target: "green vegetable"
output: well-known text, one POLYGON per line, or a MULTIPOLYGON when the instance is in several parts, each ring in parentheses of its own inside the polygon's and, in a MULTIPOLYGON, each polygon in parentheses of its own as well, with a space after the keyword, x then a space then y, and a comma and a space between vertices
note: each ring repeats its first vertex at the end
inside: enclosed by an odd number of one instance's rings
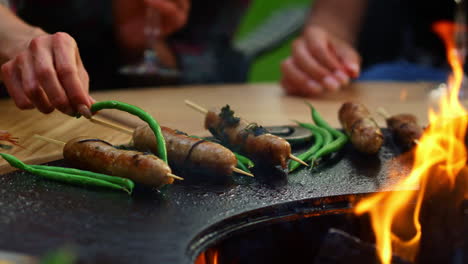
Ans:
POLYGON ((324 120, 318 112, 310 103, 306 102, 309 107, 310 107, 311 111, 312 118, 317 125, 327 130, 336 138, 343 137, 341 136, 345 136, 348 137, 343 133, 333 128, 324 120))
POLYGON ((147 123, 154 133, 156 138, 157 146, 157 156, 163 160, 164 162, 168 163, 167 157, 167 153, 166 144, 160 127, 157 121, 149 114, 140 108, 129 104, 117 101, 103 101, 95 103, 91 106, 91 110, 93 113, 103 109, 116 109, 127 112, 136 116, 147 123))
POLYGON ((251 172, 247 166, 239 160, 237 160, 237 168, 238 168, 246 172, 251 173, 251 172))
POLYGON ((331 127, 321 116, 318 112, 311 104, 307 102, 311 110, 311 114, 314 121, 318 126, 323 128, 329 132, 329 133, 335 137, 333 141, 326 144, 318 151, 311 157, 312 165, 315 161, 315 160, 330 153, 335 152, 339 150, 347 143, 348 139, 347 135, 331 127))
POLYGON ((312 166, 315 161, 317 159, 333 152, 339 151, 346 143, 348 139, 347 136, 340 136, 340 137, 331 142, 331 143, 324 146, 311 157, 311 162, 312 166))
MULTIPOLYGON (((312 133, 315 137, 315 141, 313 145, 305 152, 297 156, 297 157, 303 161, 307 161, 311 159, 312 155, 318 151, 324 144, 324 138, 332 135, 329 133, 324 129, 319 127, 312 124, 300 123, 302 122, 295 121, 297 124, 312 131, 312 133)), ((298 168, 301 164, 293 160, 291 160, 289 164, 289 172, 291 172, 298 168)))
POLYGON ((248 168, 250 168, 254 167, 254 165, 253 161, 246 157, 238 153, 234 152, 233 152, 236 157, 238 161, 239 164, 239 162, 241 163, 248 168))
POLYGON ((132 180, 124 178, 106 175, 106 174, 97 173, 89 171, 82 170, 71 168, 57 167, 53 166, 37 165, 28 165, 35 169, 49 170, 50 171, 77 175, 82 176, 93 178, 110 182, 124 187, 131 192, 132 192, 135 184, 132 180))
MULTIPOLYGON (((126 183, 122 185, 116 184, 120 181, 114 178, 112 182, 105 180, 104 181, 104 177, 96 178, 84 176, 93 174, 94 173, 73 169, 75 170, 71 170, 64 168, 60 169, 56 169, 49 170, 49 167, 45 166, 31 166, 24 163, 15 157, 11 155, 3 153, 0 153, 0 156, 4 158, 10 165, 16 168, 23 170, 41 177, 49 179, 73 184, 85 186, 93 186, 104 187, 113 189, 122 190, 130 194, 133 188, 133 184, 126 183)), ((104 175, 103 176, 111 177, 113 176, 104 175)))

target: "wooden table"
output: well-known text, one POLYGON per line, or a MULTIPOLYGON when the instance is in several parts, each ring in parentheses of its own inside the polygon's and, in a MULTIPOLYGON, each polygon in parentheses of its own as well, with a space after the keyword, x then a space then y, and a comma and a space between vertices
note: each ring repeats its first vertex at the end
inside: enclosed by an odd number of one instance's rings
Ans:
MULTIPOLYGON (((310 112, 302 101, 309 100, 333 126, 340 127, 336 113, 343 102, 349 100, 355 100, 363 102, 375 113, 375 109, 380 106, 385 108, 391 113, 400 113, 404 112, 416 114, 422 124, 427 123, 427 111, 429 104, 428 95, 431 89, 436 85, 432 83, 355 83, 343 92, 329 95, 314 99, 286 96, 277 84, 267 84, 192 86, 170 88, 138 89, 96 92, 91 95, 97 100, 118 100, 139 106, 151 114, 163 125, 198 135, 208 135, 203 126, 203 116, 184 105, 184 99, 189 99, 207 108, 218 107, 228 104, 241 116, 250 121, 257 121, 263 125, 280 125, 291 124, 293 120, 310 121, 310 112)), ((1 150, 7 153, 12 154, 30 164, 46 162, 61 158, 62 154, 61 147, 32 138, 35 133, 59 140, 66 141, 74 137, 88 135, 92 137, 98 137, 116 144, 125 143, 130 140, 130 136, 108 128, 93 124, 84 118, 76 119, 57 112, 45 115, 35 110, 21 111, 17 109, 12 101, 4 98, 0 103, 0 130, 6 130, 15 136, 20 138, 20 142, 24 149, 16 147, 10 150, 1 150)), ((125 113, 114 110, 106 111, 106 115, 135 127, 140 121, 125 113)), ((0 173, 11 172, 12 168, 4 161, 0 159, 0 173)), ((379 123, 384 126, 384 119, 377 117, 379 123)))

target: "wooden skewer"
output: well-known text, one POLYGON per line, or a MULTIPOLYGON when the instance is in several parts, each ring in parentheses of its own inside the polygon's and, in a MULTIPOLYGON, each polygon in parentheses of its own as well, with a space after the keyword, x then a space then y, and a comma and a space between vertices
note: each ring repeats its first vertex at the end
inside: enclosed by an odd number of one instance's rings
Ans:
POLYGON ((42 140, 46 142, 51 143, 56 145, 65 146, 66 143, 65 142, 46 137, 36 134, 34 134, 33 137, 34 138, 42 140))
MULTIPOLYGON (((61 141, 46 137, 36 134, 32 136, 34 137, 33 138, 39 139, 44 141, 50 143, 63 146, 66 144, 65 142, 61 141)), ((181 177, 173 174, 171 173, 169 173, 165 175, 168 177, 170 177, 179 180, 183 180, 185 179, 181 177)))
POLYGON ((389 119, 390 117, 389 113, 384 109, 384 108, 381 107, 377 108, 377 113, 383 117, 385 119, 389 119))
MULTIPOLYGON (((384 108, 380 107, 378 108, 377 109, 377 113, 381 115, 384 119, 388 119, 392 117, 390 115, 384 108)), ((417 139, 414 139, 413 142, 416 146, 417 145, 421 142, 417 139)))
POLYGON ((240 174, 252 177, 254 177, 254 175, 250 173, 244 171, 238 168, 233 168, 233 171, 240 174))
MULTIPOLYGON (((185 104, 196 110, 201 113, 206 114, 208 113, 208 110, 204 108, 189 100, 184 100, 185 104)), ((303 165, 308 167, 309 165, 305 162, 301 160, 295 156, 291 154, 290 153, 289 158, 303 165)))
POLYGON ((91 122, 117 130, 127 134, 132 135, 133 134, 133 130, 129 128, 125 127, 115 123, 112 123, 108 121, 101 119, 95 118, 97 117, 93 117, 89 119, 91 122))
MULTIPOLYGON (((131 135, 133 134, 133 131, 130 129, 108 121, 96 118, 97 117, 93 117, 89 120, 92 122, 101 125, 118 130, 124 133, 131 135)), ((237 173, 252 177, 254 177, 254 175, 237 168, 234 168, 233 171, 237 173)))

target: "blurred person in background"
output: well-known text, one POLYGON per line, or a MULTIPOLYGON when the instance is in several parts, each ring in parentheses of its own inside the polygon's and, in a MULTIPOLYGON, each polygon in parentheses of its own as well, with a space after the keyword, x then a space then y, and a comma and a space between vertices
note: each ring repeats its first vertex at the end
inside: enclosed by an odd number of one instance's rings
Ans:
MULTIPOLYGON (((0 80, 3 80, 6 90, 20 109, 30 109, 35 108, 44 113, 49 113, 56 109, 71 116, 79 112, 89 116, 89 107, 94 101, 89 95, 89 90, 122 88, 131 86, 119 72, 120 67, 141 61, 146 42, 143 30, 145 23, 146 8, 152 8, 160 14, 162 31, 165 39, 164 43, 157 52, 162 62, 170 66, 179 68, 182 73, 178 81, 182 84, 192 83, 239 82, 245 74, 238 65, 243 63, 230 44, 230 40, 249 2, 245 0, 222 1, 212 0, 83 0, 54 1, 46 0, 10 0, 8 9, 5 0, 0 0, 0 80)), ((0 95, 6 93, 0 84, 0 95)))
POLYGON ((321 94, 338 91, 346 87, 352 79, 358 78, 363 81, 370 80, 403 81, 445 81, 449 71, 443 43, 432 30, 433 23, 439 20, 453 20, 455 12, 455 2, 446 0, 432 1, 414 0, 410 1, 390 0, 315 0, 313 4, 309 19, 305 26, 302 35, 294 41, 291 54, 281 65, 282 77, 281 82, 282 86, 288 94, 301 96, 320 96, 321 94))

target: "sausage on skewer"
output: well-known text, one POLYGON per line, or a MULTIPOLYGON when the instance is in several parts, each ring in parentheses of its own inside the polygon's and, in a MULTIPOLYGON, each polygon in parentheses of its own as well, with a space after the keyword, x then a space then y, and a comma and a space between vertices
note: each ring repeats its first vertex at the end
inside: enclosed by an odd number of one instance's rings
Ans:
POLYGON ((278 137, 269 133, 263 128, 254 123, 248 124, 233 116, 233 111, 230 111, 229 104, 221 109, 220 115, 210 110, 207 112, 205 118, 205 127, 217 138, 235 150, 243 153, 253 160, 274 166, 279 165, 284 169, 287 168, 287 162, 291 154, 291 146, 285 139, 278 137))
POLYGON ((419 138, 423 135, 423 131, 422 127, 418 125, 417 119, 414 115, 410 114, 397 114, 399 115, 387 116, 385 117, 386 119, 387 126, 391 131, 401 145, 406 148, 410 148, 414 146, 419 138))
POLYGON ((167 175, 171 175, 171 169, 164 161, 153 155, 148 155, 141 152, 125 150, 121 150, 116 148, 108 142, 98 139, 91 139, 82 137, 78 137, 71 140, 66 143, 63 150, 63 154, 65 159, 76 166, 96 172, 132 179, 136 182, 158 188, 171 183, 175 180, 167 175))
MULTIPOLYGON (((196 171, 203 174, 216 175, 231 175, 237 164, 237 160, 235 155, 230 150, 219 144, 200 139, 187 136, 185 133, 165 127, 161 127, 162 132, 166 143, 168 154, 168 159, 172 167, 177 168, 182 168, 188 171, 196 171)), ((156 151, 157 145, 153 132, 146 124, 135 129, 133 133, 133 141, 135 148, 141 151, 156 151)))
POLYGON ((374 119, 370 115, 369 111, 363 104, 351 102, 345 102, 339 110, 339 119, 342 126, 350 138, 352 144, 358 151, 369 154, 374 154, 378 152, 382 146, 384 137, 380 129, 374 119))

